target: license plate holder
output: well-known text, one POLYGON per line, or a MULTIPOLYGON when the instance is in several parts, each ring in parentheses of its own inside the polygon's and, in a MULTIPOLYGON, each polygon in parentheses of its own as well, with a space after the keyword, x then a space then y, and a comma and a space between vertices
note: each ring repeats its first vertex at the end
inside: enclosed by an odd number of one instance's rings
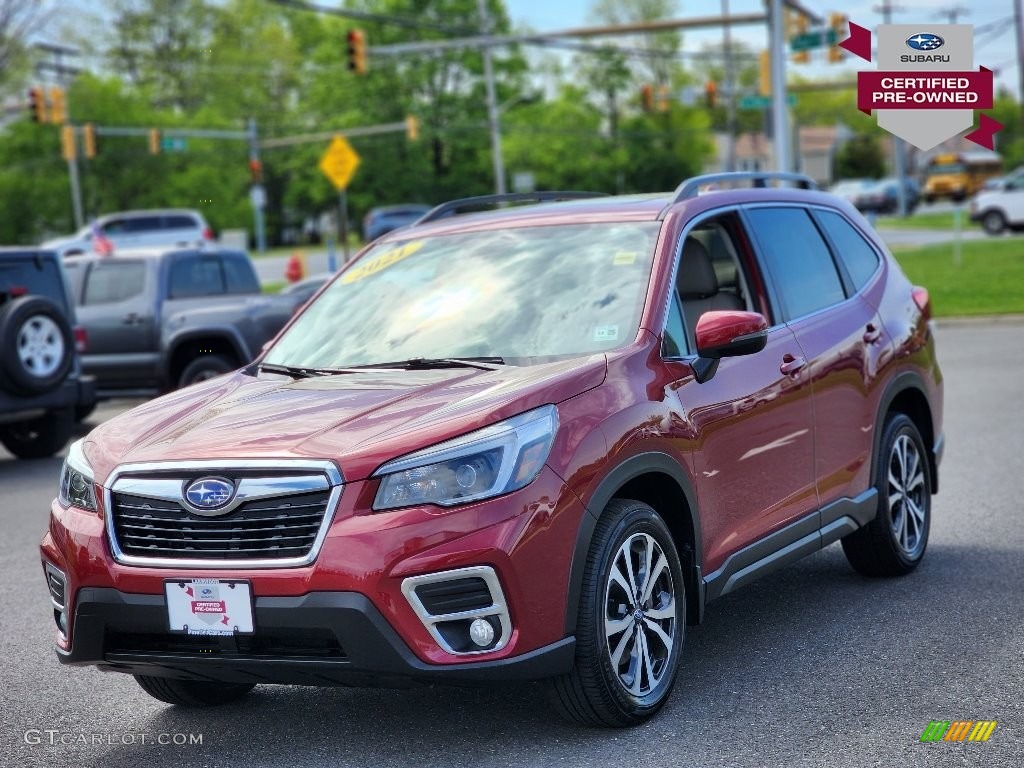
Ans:
POLYGON ((164 580, 169 632, 191 635, 224 636, 254 634, 252 589, 249 581, 233 579, 206 579, 185 578, 164 580))

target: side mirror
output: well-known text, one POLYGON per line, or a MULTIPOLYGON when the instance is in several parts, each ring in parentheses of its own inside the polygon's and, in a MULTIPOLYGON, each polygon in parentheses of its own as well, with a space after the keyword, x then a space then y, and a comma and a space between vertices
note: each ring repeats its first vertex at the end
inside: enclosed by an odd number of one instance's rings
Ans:
POLYGON ((720 358, 754 354, 764 349, 766 344, 768 323, 765 317, 757 312, 734 311, 712 311, 702 314, 698 320, 695 332, 698 359, 693 364, 698 383, 702 383, 715 376, 720 358))

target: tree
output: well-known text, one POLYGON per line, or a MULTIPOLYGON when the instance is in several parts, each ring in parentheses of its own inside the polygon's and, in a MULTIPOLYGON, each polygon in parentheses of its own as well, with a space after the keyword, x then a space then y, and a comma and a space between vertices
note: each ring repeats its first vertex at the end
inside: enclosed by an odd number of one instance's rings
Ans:
MULTIPOLYGON (((661 31, 628 38, 631 44, 641 48, 647 52, 639 69, 640 74, 656 85, 668 85, 673 82, 680 69, 676 56, 683 40, 679 31, 661 31)), ((600 22, 611 25, 664 20, 674 17, 678 11, 678 0, 594 0, 591 12, 600 22)))
POLYGON ((885 173, 885 158, 879 142, 875 136, 861 133, 855 135, 846 142, 836 155, 836 165, 835 174, 838 179, 851 178, 881 178, 885 173))
POLYGON ((28 41, 32 33, 40 27, 48 15, 45 0, 0 0, 0 92, 17 83, 20 76, 26 69, 28 62, 28 41))

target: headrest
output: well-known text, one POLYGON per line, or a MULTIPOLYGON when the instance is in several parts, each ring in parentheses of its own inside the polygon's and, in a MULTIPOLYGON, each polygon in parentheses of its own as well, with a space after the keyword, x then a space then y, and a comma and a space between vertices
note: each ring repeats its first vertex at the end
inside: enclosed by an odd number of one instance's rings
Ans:
POLYGON ((706 298, 718 294, 718 281, 708 252, 704 245, 694 237, 690 236, 684 242, 677 281, 677 286, 682 300, 706 298))

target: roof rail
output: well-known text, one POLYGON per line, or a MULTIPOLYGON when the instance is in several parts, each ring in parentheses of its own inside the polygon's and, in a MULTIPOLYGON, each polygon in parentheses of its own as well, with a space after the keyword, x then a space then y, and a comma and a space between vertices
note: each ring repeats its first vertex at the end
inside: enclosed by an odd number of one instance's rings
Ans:
POLYGON ((507 203, 530 202, 548 202, 601 197, 607 196, 606 193, 575 191, 543 191, 539 192, 498 194, 464 198, 445 202, 433 208, 416 221, 414 225, 418 225, 453 215, 464 209, 482 207, 507 203))
POLYGON ((799 188, 811 190, 819 189, 816 182, 806 175, 786 172, 726 172, 701 175, 685 180, 675 191, 672 202, 677 203, 697 196, 700 187, 709 184, 749 180, 753 181, 752 187, 766 187, 768 181, 786 181, 791 182, 799 188))

